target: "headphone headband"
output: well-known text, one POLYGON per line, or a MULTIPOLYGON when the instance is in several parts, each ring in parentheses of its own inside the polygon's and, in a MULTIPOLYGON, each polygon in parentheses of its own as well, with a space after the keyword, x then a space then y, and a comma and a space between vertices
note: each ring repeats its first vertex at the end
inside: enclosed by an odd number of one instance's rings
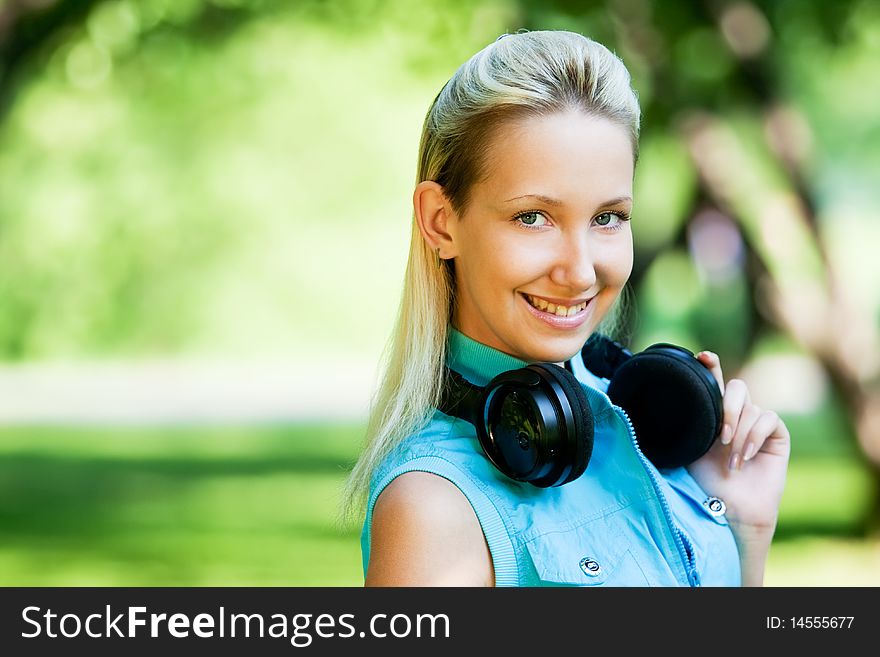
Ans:
POLYGON ((634 355, 620 343, 598 333, 593 333, 581 349, 581 356, 586 367, 594 374, 601 378, 610 379, 622 364, 634 355))
POLYGON ((461 418, 470 423, 476 425, 482 412, 483 400, 483 389, 470 382, 459 373, 447 366, 445 370, 446 378, 441 396, 440 410, 449 415, 461 418))

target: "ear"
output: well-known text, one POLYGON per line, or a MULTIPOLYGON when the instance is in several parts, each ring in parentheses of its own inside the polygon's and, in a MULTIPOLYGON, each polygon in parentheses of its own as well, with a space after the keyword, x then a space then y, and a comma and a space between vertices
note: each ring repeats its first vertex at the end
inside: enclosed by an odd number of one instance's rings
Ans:
POLYGON ((449 259, 458 256, 458 251, 454 236, 458 217, 452 209, 451 204, 446 197, 442 186, 433 181, 422 181, 416 186, 413 196, 414 214, 423 238, 431 250, 436 252, 439 247, 439 256, 443 259, 449 259))

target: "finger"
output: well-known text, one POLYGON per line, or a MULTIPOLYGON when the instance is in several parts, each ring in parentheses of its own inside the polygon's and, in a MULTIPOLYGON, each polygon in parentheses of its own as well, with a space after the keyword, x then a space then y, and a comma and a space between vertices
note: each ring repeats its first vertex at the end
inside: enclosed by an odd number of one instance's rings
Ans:
POLYGON ((710 370, 718 385, 722 395, 725 393, 725 388, 722 370, 720 363, 720 358, 714 352, 706 351, 701 351, 696 356, 699 361, 710 370))
POLYGON ((743 408, 737 424, 734 436, 731 443, 731 452, 729 462, 729 469, 733 470, 741 468, 742 463, 743 448, 747 437, 762 413, 762 409, 754 405, 747 403, 743 408))
POLYGON ((750 401, 748 391, 744 382, 738 379, 732 379, 728 384, 722 400, 723 410, 723 425, 721 435, 721 440, 722 444, 728 444, 733 440, 734 433, 739 421, 740 415, 745 405, 750 401))
POLYGON ((777 418, 777 423, 772 429, 769 435, 764 441, 760 451, 761 453, 770 454, 777 456, 783 456, 787 458, 790 456, 791 444, 791 438, 787 427, 781 418, 777 418))
POLYGON ((755 422, 745 439, 742 451, 742 463, 750 460, 762 447, 767 439, 777 430, 780 420, 777 414, 771 410, 767 410, 762 412, 755 422))

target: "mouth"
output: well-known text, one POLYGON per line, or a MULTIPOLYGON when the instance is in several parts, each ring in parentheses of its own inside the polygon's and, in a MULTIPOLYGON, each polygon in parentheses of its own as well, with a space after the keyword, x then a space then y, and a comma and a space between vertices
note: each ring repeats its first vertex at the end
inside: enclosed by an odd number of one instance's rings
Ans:
POLYGON ((590 299, 584 300, 572 300, 565 303, 557 303, 547 299, 524 293, 521 294, 532 307, 542 312, 559 317, 569 317, 574 316, 584 311, 589 303, 590 299))

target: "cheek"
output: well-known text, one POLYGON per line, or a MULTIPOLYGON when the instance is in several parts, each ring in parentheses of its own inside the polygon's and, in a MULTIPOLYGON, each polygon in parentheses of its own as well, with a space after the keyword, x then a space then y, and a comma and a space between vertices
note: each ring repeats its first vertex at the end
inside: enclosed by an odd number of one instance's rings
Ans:
POLYGON ((620 240, 617 244, 609 245, 607 249, 603 250, 603 258, 596 263, 597 268, 601 268, 607 284, 622 286, 629 278, 632 272, 633 266, 633 250, 631 238, 628 240, 620 240))
POLYGON ((472 268, 471 272, 476 274, 478 279, 477 284, 485 288, 492 288, 495 293, 504 293, 520 286, 536 277, 547 268, 546 258, 542 250, 535 247, 523 239, 495 239, 485 242, 485 247, 478 252, 471 254, 478 268, 472 268))
POLYGON ((501 265, 509 274, 511 278, 517 279, 520 284, 546 274, 554 265, 557 260, 557 254, 564 248, 564 244, 542 235, 530 236, 522 236, 516 235, 508 239, 494 241, 491 247, 493 257, 499 260, 501 265))

